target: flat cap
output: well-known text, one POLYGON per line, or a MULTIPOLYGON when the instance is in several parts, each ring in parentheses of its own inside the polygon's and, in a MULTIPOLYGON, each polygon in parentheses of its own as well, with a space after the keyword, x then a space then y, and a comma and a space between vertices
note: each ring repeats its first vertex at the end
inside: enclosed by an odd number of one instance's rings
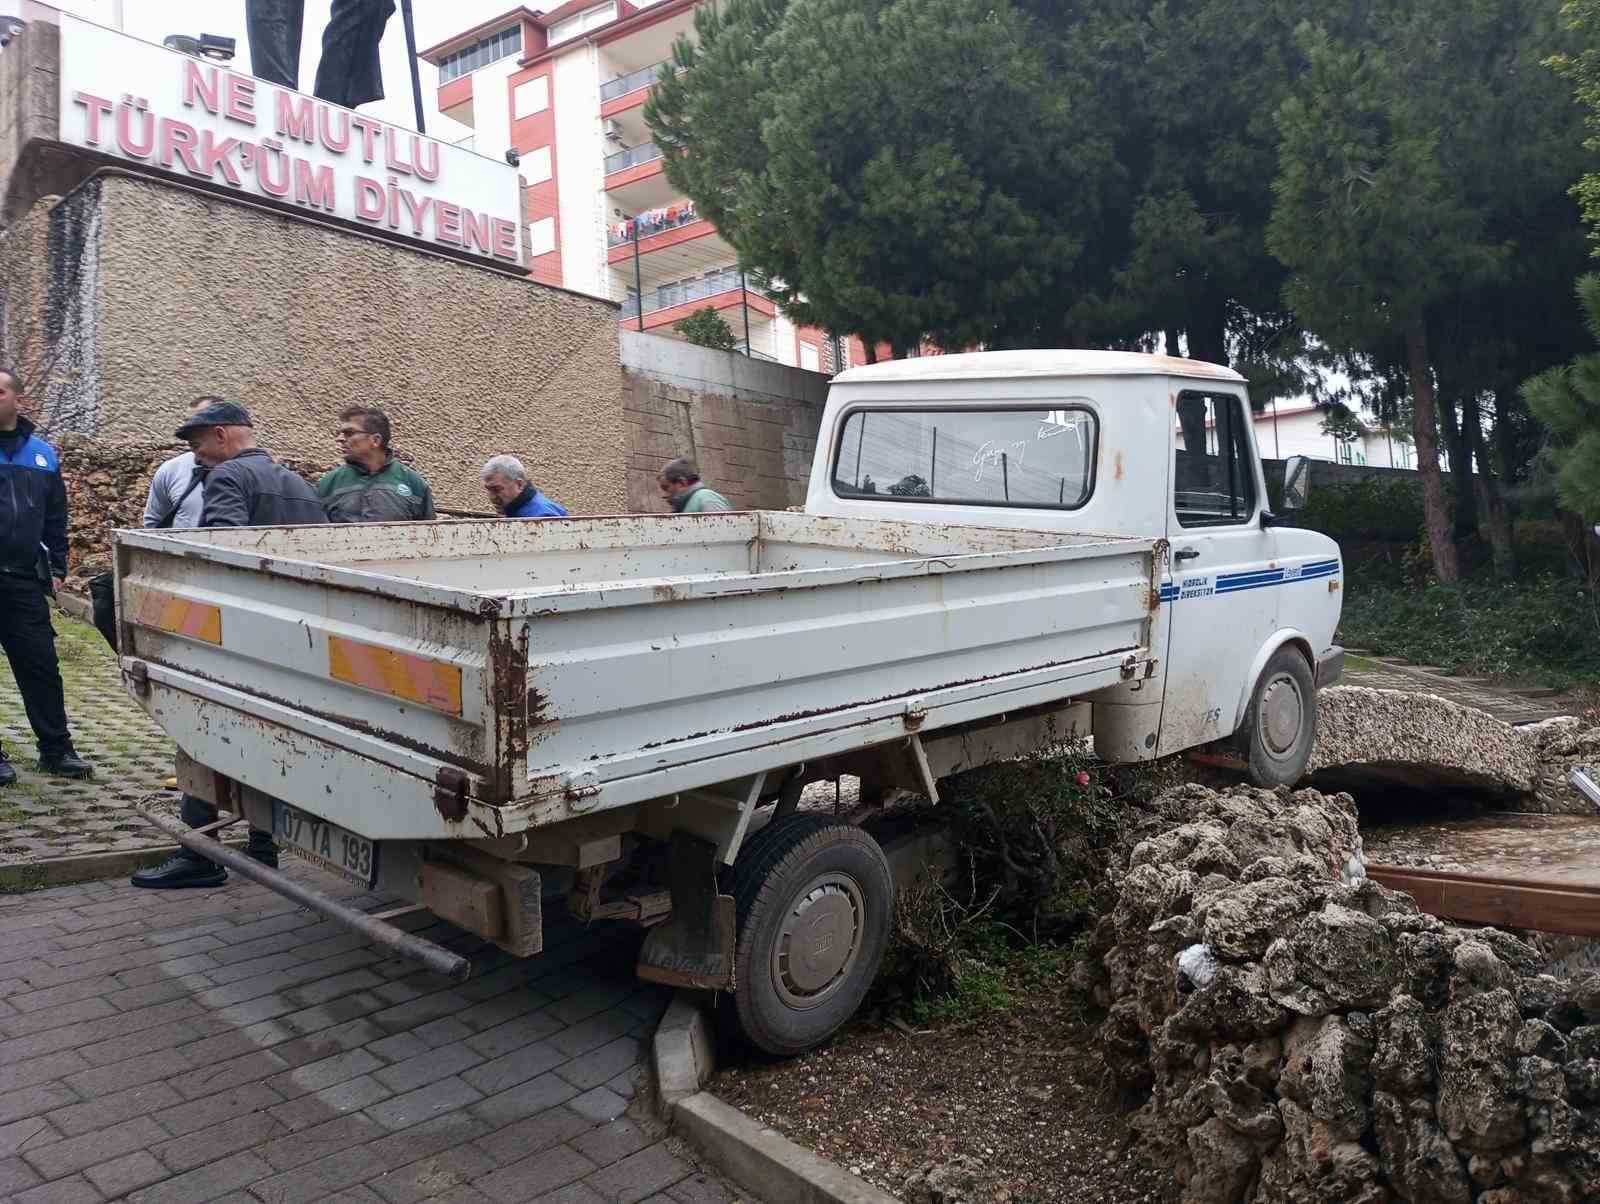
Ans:
POLYGON ((208 427, 231 426, 254 427, 251 419, 244 407, 232 402, 220 401, 211 403, 192 414, 176 432, 178 439, 185 439, 194 431, 208 427))

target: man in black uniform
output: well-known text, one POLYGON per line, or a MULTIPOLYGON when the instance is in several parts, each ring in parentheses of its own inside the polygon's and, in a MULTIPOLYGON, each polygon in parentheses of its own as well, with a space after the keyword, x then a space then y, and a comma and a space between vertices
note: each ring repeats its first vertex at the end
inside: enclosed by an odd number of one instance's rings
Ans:
MULTIPOLYGON (((328 520, 315 491, 300 476, 276 463, 266 451, 256 446, 252 422, 246 410, 233 402, 216 401, 195 412, 175 433, 189 444, 198 466, 206 471, 201 527, 321 524, 328 520)), ((227 879, 227 870, 194 852, 183 848, 159 866, 135 872, 132 885, 158 889, 219 886, 227 879)), ((216 821, 218 809, 209 802, 185 794, 179 815, 193 829, 216 821)), ((246 853, 259 862, 276 868, 278 850, 269 832, 251 828, 246 853)))
MULTIPOLYGON (((75 753, 71 742, 47 596, 60 586, 67 570, 67 496, 54 448, 34 434, 34 424, 21 414, 22 382, 14 370, 0 369, 0 522, 0 641, 23 698, 26 712, 37 739, 40 770, 45 774, 79 779, 91 777, 91 767, 75 753)), ((16 770, 0 748, 0 787, 16 781, 16 770)))

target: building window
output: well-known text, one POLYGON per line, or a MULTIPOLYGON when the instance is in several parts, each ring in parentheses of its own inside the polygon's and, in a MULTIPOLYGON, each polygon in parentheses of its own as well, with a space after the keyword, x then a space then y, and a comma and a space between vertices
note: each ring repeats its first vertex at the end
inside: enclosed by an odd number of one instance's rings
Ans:
POLYGON ((833 490, 845 498, 1072 510, 1085 504, 1092 491, 1098 421, 1085 405, 1062 402, 1056 408, 976 409, 860 409, 846 415, 835 451, 833 490))
POLYGON ((806 342, 801 342, 799 352, 800 368, 817 373, 821 371, 820 351, 817 345, 806 342))
POLYGON ((549 77, 542 75, 522 82, 513 89, 513 103, 514 119, 521 119, 545 111, 549 104, 549 77))
POLYGON ((618 11, 615 3, 607 3, 593 7, 560 22, 549 28, 548 44, 552 46, 617 20, 618 11))
POLYGON ((444 84, 489 64, 521 52, 522 47, 521 28, 518 24, 494 33, 463 49, 441 58, 439 62, 439 83, 444 84))
POLYGON ((530 251, 533 256, 547 254, 555 250, 556 241, 555 232, 555 218, 549 217, 529 223, 530 251))
POLYGON ((534 149, 521 157, 521 168, 529 184, 536 184, 549 180, 553 176, 552 149, 549 145, 534 149))

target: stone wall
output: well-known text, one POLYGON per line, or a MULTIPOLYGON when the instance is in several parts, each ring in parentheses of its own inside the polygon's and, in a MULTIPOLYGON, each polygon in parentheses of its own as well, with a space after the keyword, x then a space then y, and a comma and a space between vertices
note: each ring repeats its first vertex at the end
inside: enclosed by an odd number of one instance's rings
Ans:
MULTIPOLYGON (((177 451, 174 445, 151 443, 143 445, 118 444, 70 433, 56 442, 68 495, 70 558, 69 576, 77 582, 111 566, 110 532, 118 528, 141 526, 151 477, 157 468, 177 451)), ((313 483, 332 465, 332 457, 313 461, 285 458, 280 461, 313 483)))
POLYGON ((665 507, 655 483, 661 466, 681 455, 697 461, 705 480, 741 509, 781 509, 804 502, 828 381, 818 374, 648 334, 620 331, 624 382, 623 406, 627 427, 627 504, 630 511, 660 511, 665 507))
POLYGON ((32 387, 39 418, 54 438, 77 433, 118 448, 146 449, 168 443, 190 397, 209 392, 239 400, 251 409, 262 445, 288 460, 325 464, 337 459, 331 433, 340 407, 357 402, 383 406, 395 424, 395 439, 446 507, 484 508, 478 469, 489 455, 506 451, 522 457, 539 485, 577 512, 611 513, 623 507, 626 447, 614 305, 521 278, 143 179, 111 174, 89 181, 22 225, 47 222, 50 264, 44 308, 53 360, 32 387))

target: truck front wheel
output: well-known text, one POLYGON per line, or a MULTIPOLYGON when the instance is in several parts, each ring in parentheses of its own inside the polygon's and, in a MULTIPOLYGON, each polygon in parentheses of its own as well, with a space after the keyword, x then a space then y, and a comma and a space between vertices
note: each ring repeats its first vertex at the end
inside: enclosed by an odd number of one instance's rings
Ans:
POLYGON ((737 917, 736 990, 723 1008, 752 1046, 775 1055, 794 1055, 826 1039, 853 1015, 875 979, 893 923, 894 885, 892 873, 881 847, 861 829, 818 816, 797 815, 775 821, 747 842, 732 870, 737 917))
POLYGON ((1257 681, 1239 735, 1239 745, 1247 760, 1250 779, 1257 785, 1267 787, 1292 786, 1303 777, 1315 740, 1317 708, 1313 674, 1304 656, 1293 647, 1283 647, 1270 658, 1257 681))

